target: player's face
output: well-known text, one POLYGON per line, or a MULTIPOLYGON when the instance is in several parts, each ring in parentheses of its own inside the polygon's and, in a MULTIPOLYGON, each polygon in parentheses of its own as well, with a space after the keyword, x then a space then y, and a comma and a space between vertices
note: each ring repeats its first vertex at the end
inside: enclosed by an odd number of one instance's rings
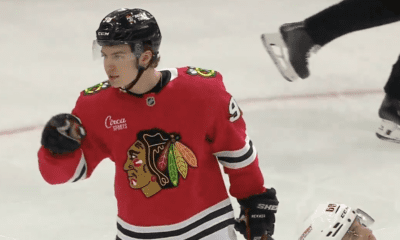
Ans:
POLYGON ((349 227, 349 232, 341 239, 344 240, 376 240, 376 239, 371 230, 361 225, 356 219, 350 228, 349 227))
POLYGON ((138 71, 135 64, 136 59, 129 45, 123 44, 124 45, 108 46, 103 46, 101 52, 104 59, 104 67, 110 83, 114 87, 124 87, 130 83, 135 78, 138 71))
POLYGON ((151 181, 151 177, 152 175, 147 164, 146 159, 146 154, 143 143, 136 141, 131 147, 128 151, 127 155, 127 159, 123 169, 127 172, 129 183, 131 188, 138 189, 142 188, 148 185, 151 181))

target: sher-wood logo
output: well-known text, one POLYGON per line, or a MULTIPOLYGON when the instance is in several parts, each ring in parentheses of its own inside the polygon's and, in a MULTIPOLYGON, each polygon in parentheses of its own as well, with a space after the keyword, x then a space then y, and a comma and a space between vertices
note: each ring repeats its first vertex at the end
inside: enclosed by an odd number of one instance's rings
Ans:
POLYGON ((108 129, 112 128, 115 131, 124 130, 122 129, 127 129, 127 125, 126 120, 125 118, 117 119, 118 120, 113 120, 111 116, 107 116, 107 118, 105 120, 105 127, 108 129))

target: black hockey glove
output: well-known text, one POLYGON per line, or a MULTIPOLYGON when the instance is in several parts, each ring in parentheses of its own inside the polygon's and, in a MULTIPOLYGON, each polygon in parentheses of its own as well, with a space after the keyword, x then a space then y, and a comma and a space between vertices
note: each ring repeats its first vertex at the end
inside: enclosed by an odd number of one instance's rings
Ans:
POLYGON ((42 135, 41 143, 45 148, 49 150, 54 154, 60 154, 69 153, 74 151, 79 148, 83 139, 86 135, 86 132, 82 126, 80 119, 70 114, 59 114, 54 116, 49 120, 44 129, 42 135))
POLYGON ((241 206, 241 210, 240 214, 239 219, 236 219, 235 225, 235 229, 241 233, 247 240, 273 240, 272 236, 274 232, 275 215, 279 202, 276 197, 276 192, 274 188, 270 188, 264 193, 256 195, 251 196, 246 199, 237 200, 241 206))

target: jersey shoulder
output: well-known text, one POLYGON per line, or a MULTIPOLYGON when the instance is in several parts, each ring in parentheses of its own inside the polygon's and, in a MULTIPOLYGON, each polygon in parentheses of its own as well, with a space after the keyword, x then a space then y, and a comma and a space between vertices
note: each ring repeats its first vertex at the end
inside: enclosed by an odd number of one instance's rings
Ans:
POLYGON ((191 77, 198 77, 202 79, 217 79, 221 78, 221 74, 218 72, 214 70, 211 70, 203 68, 190 66, 186 66, 188 67, 181 68, 182 73, 187 75, 191 77))
POLYGON ((198 67, 186 66, 188 67, 177 68, 178 79, 182 79, 187 81, 186 82, 192 86, 196 85, 200 87, 201 86, 207 88, 207 86, 214 88, 217 88, 221 90, 225 90, 225 87, 223 83, 223 78, 220 72, 203 68, 198 67))
POLYGON ((87 88, 81 92, 81 95, 84 96, 89 96, 96 95, 111 87, 111 85, 108 80, 103 81, 93 86, 87 88))
POLYGON ((76 111, 78 115, 82 120, 82 115, 93 114, 92 110, 93 111, 98 111, 98 109, 102 109, 100 106, 104 107, 106 103, 111 101, 108 99, 112 96, 106 92, 110 93, 111 89, 111 85, 108 80, 99 83, 93 86, 87 88, 80 92, 80 94, 76 102, 75 109, 75 113, 76 111))

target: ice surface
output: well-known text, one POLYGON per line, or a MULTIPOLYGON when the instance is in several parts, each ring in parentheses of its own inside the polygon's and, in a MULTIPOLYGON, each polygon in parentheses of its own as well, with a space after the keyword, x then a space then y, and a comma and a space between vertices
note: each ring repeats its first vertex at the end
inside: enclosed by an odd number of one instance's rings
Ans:
MULTIPOLYGON (((105 79, 102 63, 92 61, 91 44, 100 20, 109 12, 121 7, 148 9, 157 18, 163 35, 160 68, 191 65, 219 71, 223 74, 228 91, 236 98, 244 113, 249 135, 257 148, 266 186, 276 188, 280 204, 277 216, 275 240, 297 239, 298 224, 321 202, 338 201, 365 210, 376 219, 375 230, 385 228, 394 229, 400 226, 399 153, 400 145, 383 142, 374 136, 380 121, 377 112, 384 95, 382 89, 400 52, 398 23, 347 35, 330 43, 310 59, 311 78, 292 83, 283 79, 262 46, 260 35, 266 32, 275 32, 282 23, 301 20, 337 2, 332 0, 246 0, 212 0, 192 1, 184 0, 87 1, 49 1, 0 1, 0 30, 2 87, 0 91, 0 132, 32 126, 42 126, 53 115, 71 110, 80 91, 105 79), (326 96, 286 99, 282 96, 338 93, 326 96), (370 93, 362 95, 340 94, 349 91, 370 93)), ((41 127, 30 131, 0 136, 0 240, 28 240, 115 239, 116 202, 113 193, 113 177, 115 166, 108 160, 103 160, 90 179, 78 183, 52 186, 44 182, 38 170, 36 153, 40 145, 41 127)), ((237 202, 232 200, 237 214, 237 202)))

